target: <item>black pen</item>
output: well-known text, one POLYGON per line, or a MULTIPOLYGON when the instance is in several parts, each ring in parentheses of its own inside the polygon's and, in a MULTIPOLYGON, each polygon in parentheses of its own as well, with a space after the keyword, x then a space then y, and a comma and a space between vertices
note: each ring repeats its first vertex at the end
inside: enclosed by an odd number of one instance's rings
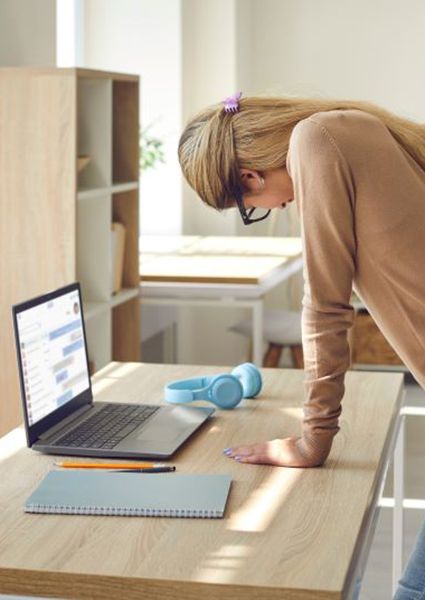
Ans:
POLYGON ((133 472, 140 473, 154 473, 173 472, 176 470, 176 466, 166 466, 162 467, 158 467, 138 469, 119 469, 109 471, 111 472, 118 472, 135 473, 133 472))

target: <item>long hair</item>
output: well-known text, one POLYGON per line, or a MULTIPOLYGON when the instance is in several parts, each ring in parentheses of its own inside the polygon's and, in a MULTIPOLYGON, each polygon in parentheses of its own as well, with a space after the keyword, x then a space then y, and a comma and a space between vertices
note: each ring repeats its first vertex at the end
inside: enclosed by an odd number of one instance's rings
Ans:
POLYGON ((189 184, 205 203, 218 210, 233 205, 235 192, 243 189, 238 169, 245 168, 261 171, 285 166, 291 132, 298 122, 320 111, 351 109, 358 109, 369 113, 379 118, 386 126, 394 138, 425 171, 425 125, 398 116, 374 104, 363 101, 356 101, 298 98, 246 97, 239 101, 240 111, 235 113, 225 113, 222 104, 211 106, 200 112, 190 119, 181 136, 178 149, 179 160, 184 176, 189 184))

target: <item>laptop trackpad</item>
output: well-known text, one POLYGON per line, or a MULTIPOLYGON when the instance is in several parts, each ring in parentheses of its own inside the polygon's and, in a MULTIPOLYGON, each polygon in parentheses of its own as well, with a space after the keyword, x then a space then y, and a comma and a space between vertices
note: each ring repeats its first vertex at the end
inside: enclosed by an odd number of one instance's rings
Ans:
POLYGON ((165 440, 169 442, 179 438, 186 429, 187 429, 188 423, 176 418, 172 418, 174 411, 170 410, 156 416, 143 428, 137 436, 137 440, 148 441, 152 441, 165 440))

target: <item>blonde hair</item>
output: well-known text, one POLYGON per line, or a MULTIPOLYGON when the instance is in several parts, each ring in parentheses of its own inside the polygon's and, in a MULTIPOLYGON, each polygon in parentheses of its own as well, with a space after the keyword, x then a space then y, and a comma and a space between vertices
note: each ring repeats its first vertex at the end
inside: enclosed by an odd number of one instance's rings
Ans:
POLYGON ((246 97, 239 100, 240 110, 235 113, 226 113, 222 104, 211 106, 195 115, 188 123, 179 140, 178 156, 183 173, 187 181, 205 203, 219 210, 233 205, 236 192, 243 190, 239 169, 244 168, 261 171, 285 166, 290 136, 295 125, 300 121, 319 111, 358 109, 369 113, 379 118, 386 126, 393 136, 425 171, 425 126, 395 115, 379 106, 363 101, 355 101, 297 98, 246 97))

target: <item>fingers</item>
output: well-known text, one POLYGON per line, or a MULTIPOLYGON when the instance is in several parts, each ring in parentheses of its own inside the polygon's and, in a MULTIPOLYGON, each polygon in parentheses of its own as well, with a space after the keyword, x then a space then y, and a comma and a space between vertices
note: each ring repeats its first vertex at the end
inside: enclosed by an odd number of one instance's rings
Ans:
POLYGON ((247 457, 258 452, 259 448, 262 444, 251 444, 249 445, 241 446, 233 448, 228 448, 223 452, 228 456, 234 458, 237 456, 243 456, 247 457))
POLYGON ((225 455, 239 462, 255 464, 278 464, 277 459, 277 454, 272 442, 266 442, 262 443, 253 444, 232 448, 228 448, 223 451, 225 455))
POLYGON ((299 438, 293 437, 288 438, 276 439, 265 442, 246 445, 233 448, 228 448, 224 450, 224 454, 230 458, 242 463, 259 464, 266 464, 274 466, 293 467, 308 467, 317 465, 308 461, 299 451, 297 447, 297 442, 299 438))

